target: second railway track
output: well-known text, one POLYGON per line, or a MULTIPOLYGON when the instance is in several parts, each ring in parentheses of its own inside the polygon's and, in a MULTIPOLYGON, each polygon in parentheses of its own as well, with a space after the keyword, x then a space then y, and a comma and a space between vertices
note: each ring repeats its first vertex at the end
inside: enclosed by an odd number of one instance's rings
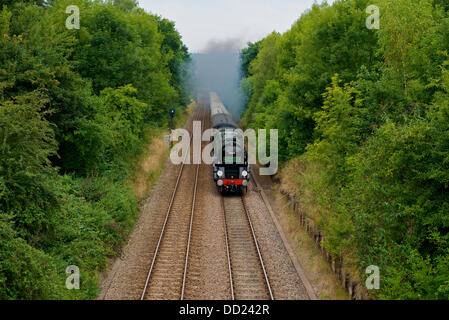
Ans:
MULTIPOLYGON (((199 165, 184 164, 184 160, 180 167, 177 179, 163 225, 160 234, 156 248, 153 254, 151 263, 142 292, 140 299, 144 300, 148 299, 152 300, 169 299, 174 300, 183 298, 186 279, 186 274, 188 263, 189 251, 192 228, 192 224, 194 217, 199 165), (192 192, 181 192, 186 190, 192 190, 192 192), (192 189, 192 182, 195 182, 192 189)), ((197 111, 197 118, 203 122, 205 118, 206 112, 202 107, 197 111)), ((190 153, 192 148, 187 151, 190 153)))

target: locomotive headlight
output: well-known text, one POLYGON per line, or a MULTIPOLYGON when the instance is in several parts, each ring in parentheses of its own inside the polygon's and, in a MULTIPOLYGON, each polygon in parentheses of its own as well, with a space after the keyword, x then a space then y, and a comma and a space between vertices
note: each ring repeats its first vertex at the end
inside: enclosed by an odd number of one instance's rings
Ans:
POLYGON ((220 177, 224 176, 223 175, 223 171, 219 170, 217 172, 217 176, 220 177))
POLYGON ((248 173, 246 170, 243 170, 242 172, 242 176, 245 177, 247 177, 248 173))

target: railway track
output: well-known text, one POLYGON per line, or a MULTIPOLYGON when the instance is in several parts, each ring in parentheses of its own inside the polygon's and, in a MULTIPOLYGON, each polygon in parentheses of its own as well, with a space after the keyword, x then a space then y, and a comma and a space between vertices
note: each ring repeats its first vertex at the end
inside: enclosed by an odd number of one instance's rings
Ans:
MULTIPOLYGON (((272 210, 263 197, 264 202, 257 198, 257 193, 263 196, 263 192, 253 178, 250 184, 250 192, 243 197, 238 195, 222 196, 216 190, 216 186, 211 179, 212 169, 207 164, 192 165, 183 163, 177 166, 169 164, 170 168, 156 186, 154 193, 143 210, 139 226, 134 231, 122 259, 116 263, 101 298, 112 299, 153 299, 157 300, 200 299, 236 300, 255 299, 308 299, 302 284, 306 280, 296 266, 290 265, 291 254, 284 250, 285 239, 279 239, 279 227, 275 220, 268 217, 265 206, 272 216, 272 210)), ((211 123, 207 99, 199 99, 192 118, 203 122, 203 129, 209 128, 211 123)), ((190 120, 186 127, 192 136, 193 124, 190 120)), ((189 145, 189 153, 202 152, 189 145)))
MULTIPOLYGON (((186 284, 189 279, 189 259, 191 251, 191 242, 195 231, 194 224, 198 185, 198 175, 201 164, 192 165, 183 162, 180 167, 171 198, 147 275, 140 299, 183 299, 190 295, 186 291, 186 284), (192 190, 189 195, 179 190, 192 190)), ((224 228, 228 263, 230 299, 274 299, 271 287, 256 237, 243 196, 234 196, 230 197, 221 197, 223 213, 224 228)), ((208 123, 208 113, 202 104, 196 118, 201 120, 204 124, 208 123)), ((188 129, 192 132, 192 125, 188 129)), ((193 149, 189 146, 189 153, 193 149)))
MULTIPOLYGON (((206 287, 210 290, 214 285, 220 287, 219 299, 244 300, 274 300, 274 294, 262 253, 244 195, 219 196, 221 203, 215 209, 221 208, 222 214, 218 210, 215 215, 215 232, 211 234, 210 213, 197 207, 211 190, 205 189, 206 192, 198 192, 198 185, 204 185, 204 176, 209 176, 209 167, 203 164, 191 165, 183 162, 180 167, 154 252, 150 257, 151 262, 141 294, 140 300, 175 300, 207 298, 202 290, 206 287), (215 262, 216 274, 211 276, 210 271, 204 267, 204 254, 215 262), (216 243, 212 246, 206 245, 205 240, 208 245, 210 240, 216 243), (212 252, 210 248, 219 249, 212 252), (207 229, 207 236, 203 233, 207 229)), ((208 128, 210 120, 206 102, 200 102, 193 119, 201 120, 204 128, 208 128)), ((194 126, 190 125, 188 129, 191 134, 194 126)), ((193 149, 191 144, 189 148, 190 155, 193 149)), ((257 184, 252 180, 253 189, 257 184)))
POLYGON ((256 236, 245 201, 243 194, 242 196, 222 197, 223 216, 225 227, 225 234, 231 296, 231 300, 264 300, 269 299, 274 300, 274 297, 263 259, 256 236))
MULTIPOLYGON (((180 167, 169 205, 166 213, 165 218, 152 259, 140 299, 143 300, 148 299, 152 300, 163 299, 183 299, 186 280, 186 275, 188 264, 190 244, 195 207, 198 177, 198 173, 200 165, 193 165, 187 164, 183 161, 180 167), (193 193, 186 193, 178 192, 179 190, 192 190, 193 193), (193 191, 190 184, 193 180, 194 182, 193 191)), ((200 108, 198 118, 203 121, 207 113, 203 108, 200 108)), ((184 161, 192 149, 190 144, 189 149, 184 158, 184 161)), ((190 134, 192 131, 192 126, 190 126, 190 134)))

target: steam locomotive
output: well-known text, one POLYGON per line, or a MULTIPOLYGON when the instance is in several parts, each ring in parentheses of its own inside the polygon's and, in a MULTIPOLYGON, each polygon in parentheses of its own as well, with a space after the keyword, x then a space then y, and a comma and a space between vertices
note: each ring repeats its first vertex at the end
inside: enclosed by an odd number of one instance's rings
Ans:
POLYGON ((218 96, 215 92, 210 92, 211 121, 213 129, 216 129, 213 137, 212 137, 214 145, 213 152, 213 176, 219 191, 222 193, 227 192, 242 192, 246 191, 250 175, 250 167, 248 161, 248 156, 244 146, 244 138, 230 114, 223 104, 218 96))

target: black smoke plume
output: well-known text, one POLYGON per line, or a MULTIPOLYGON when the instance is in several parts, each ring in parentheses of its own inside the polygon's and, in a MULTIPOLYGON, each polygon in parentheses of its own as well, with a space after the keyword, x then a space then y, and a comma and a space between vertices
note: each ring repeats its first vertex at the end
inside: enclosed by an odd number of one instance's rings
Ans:
POLYGON ((240 39, 229 39, 223 41, 211 40, 206 46, 202 53, 196 53, 192 55, 194 70, 194 82, 197 93, 207 93, 211 91, 217 92, 225 106, 233 115, 237 120, 243 107, 243 100, 239 85, 240 79, 240 66, 239 51, 243 44, 240 39))

